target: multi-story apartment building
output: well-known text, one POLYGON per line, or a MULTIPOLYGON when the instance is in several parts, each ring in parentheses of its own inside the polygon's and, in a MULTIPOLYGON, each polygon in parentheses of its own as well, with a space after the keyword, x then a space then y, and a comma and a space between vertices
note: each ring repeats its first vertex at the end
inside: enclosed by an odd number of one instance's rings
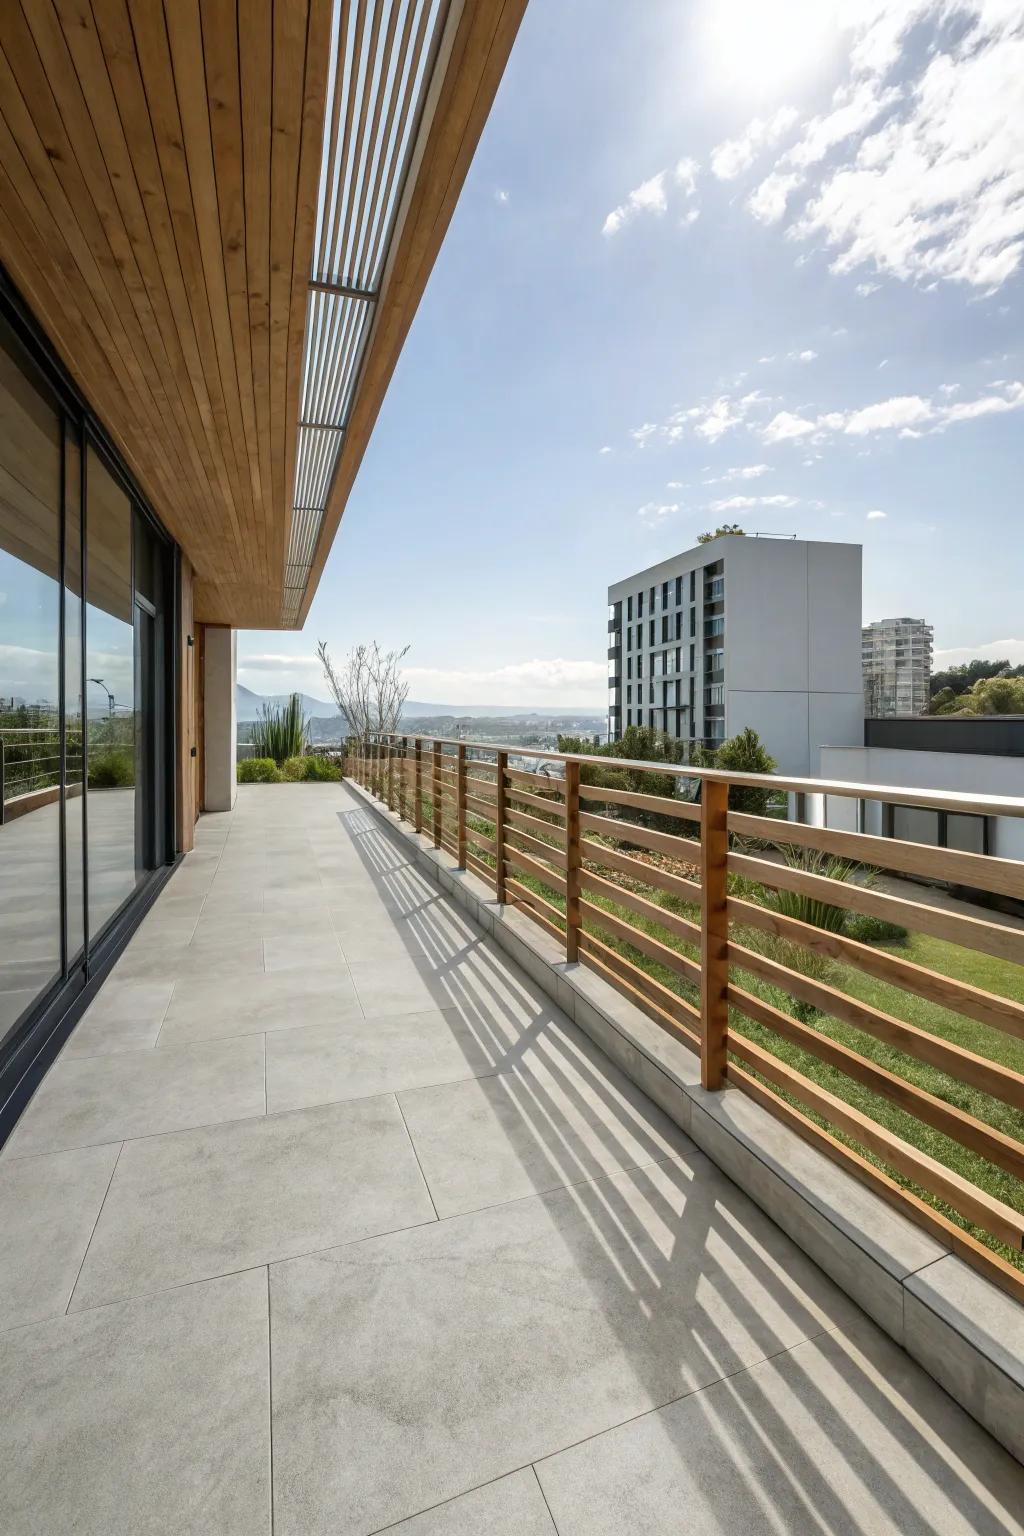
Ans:
POLYGON ((864 713, 860 665, 861 593, 861 549, 859 545, 724 535, 611 585, 609 589, 609 736, 614 740, 631 724, 651 725, 687 742, 714 744, 748 726, 756 730, 784 773, 803 774, 817 771, 817 748, 824 743, 862 743, 864 713))
POLYGON ((862 655, 865 714, 872 718, 924 714, 928 709, 932 655, 933 629, 925 620, 904 617, 874 621, 862 629, 862 655))

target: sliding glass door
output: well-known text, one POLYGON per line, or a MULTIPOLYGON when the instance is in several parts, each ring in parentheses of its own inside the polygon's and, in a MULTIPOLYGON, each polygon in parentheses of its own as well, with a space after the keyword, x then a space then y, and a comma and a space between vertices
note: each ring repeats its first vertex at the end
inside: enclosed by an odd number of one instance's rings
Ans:
POLYGON ((0 833, 0 1039, 33 1001, 60 976, 62 968, 62 898, 59 787, 61 774, 60 667, 62 471, 62 420, 32 371, 18 362, 10 335, 0 328, 0 779, 4 812, 0 833), (13 809, 30 807, 30 813, 14 817, 13 809))
POLYGON ((78 979, 83 986, 90 966, 139 890, 173 854, 171 821, 173 549, 97 439, 84 410, 69 403, 6 320, 0 319, 0 929, 0 1070, 24 1032, 78 979))

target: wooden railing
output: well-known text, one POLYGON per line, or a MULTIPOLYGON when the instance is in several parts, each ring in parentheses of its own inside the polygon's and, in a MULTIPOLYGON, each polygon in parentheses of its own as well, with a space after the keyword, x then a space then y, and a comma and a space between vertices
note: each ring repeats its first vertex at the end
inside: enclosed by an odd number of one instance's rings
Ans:
POLYGON ((1024 863, 729 809, 740 789, 836 797, 998 817, 1024 818, 1024 799, 967 797, 933 791, 733 773, 534 750, 528 757, 547 771, 526 771, 523 750, 420 737, 388 736, 353 746, 349 775, 563 945, 566 958, 593 968, 676 1039, 699 1054, 703 1086, 739 1088, 1020 1300, 1024 1300, 1024 971, 1024 926, 983 905, 983 893, 1024 903, 1024 863), (930 948, 913 959, 897 941, 884 948, 846 930, 866 918, 897 926, 930 948), (694 799, 666 793, 666 776, 690 786, 694 799), (952 901, 920 880, 952 884, 962 899, 952 901), (878 888, 879 870, 900 876, 897 891, 878 888))

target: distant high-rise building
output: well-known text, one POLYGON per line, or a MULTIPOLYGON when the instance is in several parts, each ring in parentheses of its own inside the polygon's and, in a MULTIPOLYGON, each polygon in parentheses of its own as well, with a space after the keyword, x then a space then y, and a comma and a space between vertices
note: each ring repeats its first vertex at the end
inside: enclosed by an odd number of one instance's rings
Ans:
POLYGON ((928 709, 932 656, 933 629, 925 620, 900 616, 873 622, 862 629, 862 654, 865 712, 871 718, 924 714, 928 709))
POLYGON ((617 740, 628 725, 652 726, 686 742, 713 745, 749 726, 756 730, 783 773, 802 775, 817 771, 817 750, 826 743, 863 743, 863 703, 859 659, 861 612, 861 546, 850 544, 723 535, 618 582, 609 588, 609 736, 617 740))

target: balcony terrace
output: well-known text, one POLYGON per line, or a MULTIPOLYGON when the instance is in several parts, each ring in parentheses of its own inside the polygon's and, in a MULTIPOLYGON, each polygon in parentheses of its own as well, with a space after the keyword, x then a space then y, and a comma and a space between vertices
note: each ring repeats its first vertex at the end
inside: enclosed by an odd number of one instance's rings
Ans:
MULTIPOLYGON (((437 811, 437 853, 350 785, 242 786, 234 812, 210 817, 36 1094, 0 1157, 2 1378, 0 1526, 4 1531, 287 1533, 554 1533, 784 1531, 1003 1533, 1020 1530, 1024 1470, 768 1216, 758 1180, 742 1189, 594 1043, 582 997, 607 1010, 612 990, 593 967, 548 966, 545 986, 509 956, 503 924, 534 926, 514 907, 523 868, 509 805, 505 906, 470 872, 456 900, 423 865, 455 884, 459 824, 434 773, 455 770, 420 751, 419 811, 412 753, 375 760, 375 782, 417 822, 437 811)), ((904 1272, 948 1262, 933 1236, 899 1220, 904 1272)), ((517 774, 509 797, 531 795, 517 774)))

